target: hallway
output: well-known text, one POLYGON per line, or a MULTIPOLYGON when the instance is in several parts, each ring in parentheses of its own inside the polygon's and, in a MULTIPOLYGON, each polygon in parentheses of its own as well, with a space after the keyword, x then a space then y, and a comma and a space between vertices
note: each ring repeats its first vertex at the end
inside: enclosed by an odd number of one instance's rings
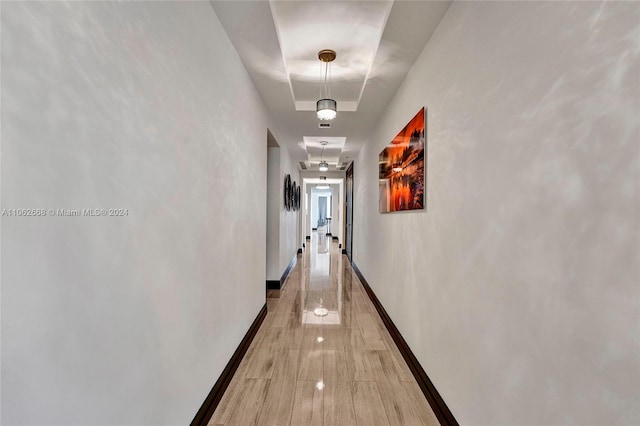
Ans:
POLYGON ((448 0, 54 1, 0 1, 0 425, 118 426, 123 425, 405 425, 640 425, 640 1, 458 1, 448 0), (329 230, 311 231, 331 217, 329 230))
POLYGON ((209 425, 435 425, 439 424, 416 382, 348 261, 339 248, 320 228, 307 243, 307 248, 290 274, 282 291, 271 291, 267 300, 268 314, 212 418, 209 425))

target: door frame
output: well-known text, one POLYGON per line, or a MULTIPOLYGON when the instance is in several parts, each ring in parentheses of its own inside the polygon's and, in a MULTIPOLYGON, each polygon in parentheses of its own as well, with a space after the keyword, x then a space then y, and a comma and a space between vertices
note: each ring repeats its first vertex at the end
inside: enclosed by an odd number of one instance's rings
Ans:
POLYGON ((354 188, 353 167, 354 162, 352 162, 346 170, 345 181, 345 206, 346 210, 345 225, 345 253, 351 263, 352 261, 353 235, 353 192, 354 188))

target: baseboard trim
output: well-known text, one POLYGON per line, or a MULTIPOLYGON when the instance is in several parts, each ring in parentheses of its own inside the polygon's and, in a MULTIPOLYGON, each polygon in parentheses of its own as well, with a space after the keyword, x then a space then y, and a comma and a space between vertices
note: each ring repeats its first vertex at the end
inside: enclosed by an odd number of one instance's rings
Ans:
POLYGON ((297 253, 296 253, 285 270, 280 280, 280 285, 279 289, 282 289, 284 286, 287 278, 290 272, 294 266, 297 260, 297 253))
POLYGON ((302 249, 298 249, 296 254, 291 261, 281 276, 280 280, 266 280, 266 286, 267 290, 280 290, 283 288, 287 278, 291 270, 297 261, 297 256, 302 253, 302 249))
POLYGON ((269 290, 279 290, 280 288, 280 281, 278 280, 266 280, 266 288, 269 290))
POLYGON ((206 426, 210 420, 222 397, 232 379, 255 336, 267 314, 267 305, 265 303, 242 340, 210 392, 191 423, 191 426, 206 426))
POLYGON ((448 425, 457 426, 458 423, 417 359, 384 308, 355 263, 352 262, 352 268, 360 280, 371 301, 374 305, 387 329, 400 351, 415 378, 417 382, 439 421, 443 425, 448 425))

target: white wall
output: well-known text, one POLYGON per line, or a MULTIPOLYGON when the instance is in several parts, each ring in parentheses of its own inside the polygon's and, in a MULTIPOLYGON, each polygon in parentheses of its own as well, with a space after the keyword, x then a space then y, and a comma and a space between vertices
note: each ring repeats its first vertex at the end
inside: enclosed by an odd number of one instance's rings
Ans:
POLYGON ((332 236, 337 238, 341 244, 344 244, 344 226, 343 222, 344 204, 344 181, 340 183, 331 185, 333 205, 332 206, 332 228, 331 230, 332 236))
POLYGON ((640 169, 639 4, 618 2, 454 2, 356 160, 355 177, 354 259, 460 423, 483 425, 636 424, 640 418, 640 302, 639 195, 640 169), (423 105, 427 107, 427 208, 423 212, 378 214, 378 154, 423 105))
POLYGON ((269 125, 261 100, 208 2, 120 2, 2 2, 2 208, 128 208, 127 217, 2 217, 2 424, 184 424, 189 423, 264 303, 265 245, 266 231, 266 129, 269 125))
POLYGON ((299 184, 298 172, 295 165, 291 159, 289 151, 285 146, 281 148, 269 148, 268 163, 268 176, 267 181, 268 191, 267 196, 269 201, 267 207, 267 251, 266 280, 280 280, 285 271, 297 252, 299 238, 298 221, 300 215, 298 211, 287 211, 284 205, 284 182, 286 174, 290 174, 291 180, 299 184))
POLYGON ((266 259, 266 280, 280 280, 282 272, 280 269, 280 221, 284 203, 283 184, 284 178, 281 180, 280 164, 281 148, 271 147, 268 149, 267 182, 267 236, 266 259))
POLYGON ((314 186, 303 182, 303 189, 306 195, 306 202, 303 198, 302 203, 302 211, 304 215, 303 234, 302 238, 306 241, 306 237, 311 235, 313 224, 311 215, 312 207, 312 196, 311 192, 313 187, 314 186))
POLYGON ((281 149, 280 164, 281 164, 280 193, 280 198, 283 202, 280 202, 280 233, 279 264, 280 274, 277 279, 281 279, 280 278, 297 253, 298 245, 298 223, 299 211, 295 210, 287 211, 284 205, 284 180, 286 175, 290 173, 292 184, 294 180, 298 186, 301 182, 296 164, 292 160, 287 149, 281 149))

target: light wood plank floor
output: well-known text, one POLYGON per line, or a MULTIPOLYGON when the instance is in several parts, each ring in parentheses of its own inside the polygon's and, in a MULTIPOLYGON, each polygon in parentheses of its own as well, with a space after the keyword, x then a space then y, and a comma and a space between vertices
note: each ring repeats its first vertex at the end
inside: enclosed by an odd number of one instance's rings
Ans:
POLYGON ((290 274, 282 291, 270 291, 267 298, 268 314, 212 418, 209 425, 274 425, 278 426, 333 425, 439 425, 437 420, 411 373, 345 256, 331 239, 315 233, 290 274))

